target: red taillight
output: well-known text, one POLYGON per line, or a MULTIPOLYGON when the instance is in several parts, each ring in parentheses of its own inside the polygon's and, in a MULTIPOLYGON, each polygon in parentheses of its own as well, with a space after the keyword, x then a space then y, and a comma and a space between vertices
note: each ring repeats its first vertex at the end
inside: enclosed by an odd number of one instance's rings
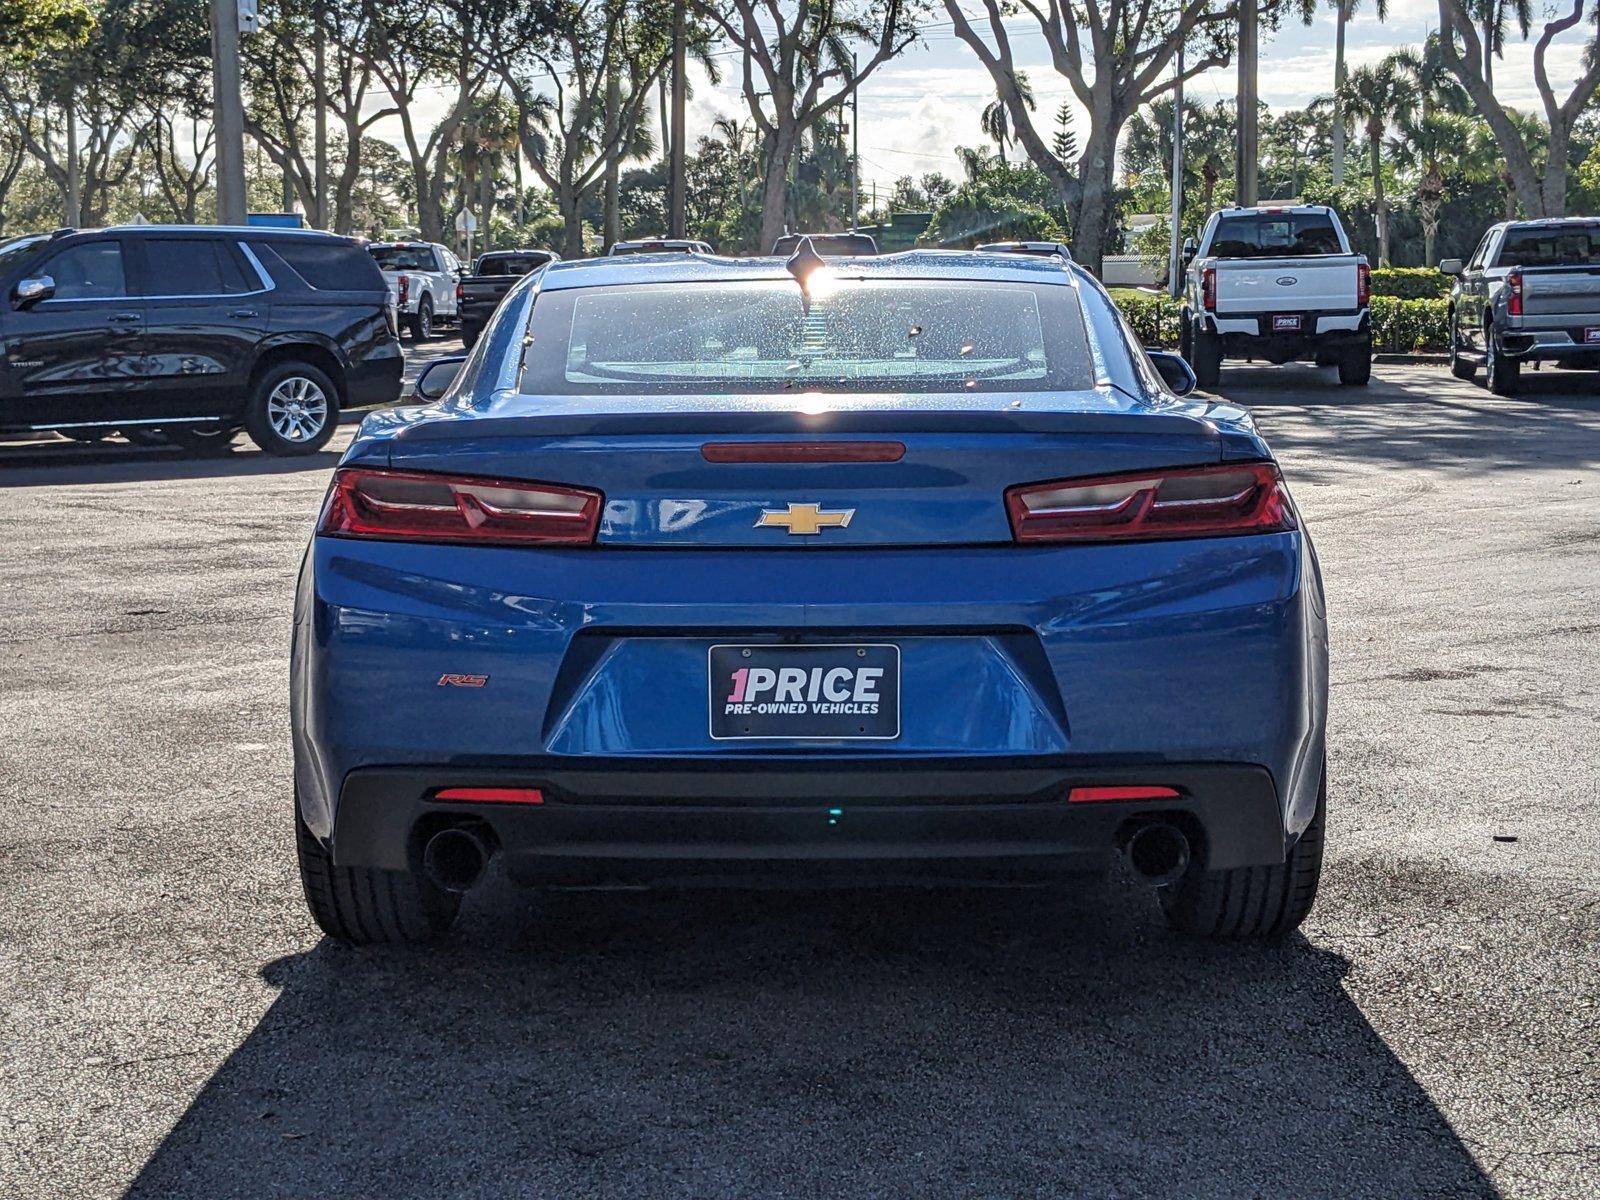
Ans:
POLYGON ((1357 269, 1357 281, 1356 298, 1357 308, 1368 304, 1370 296, 1370 266, 1365 263, 1359 263, 1357 269))
POLYGON ((509 804, 543 804, 542 790, 530 788, 455 787, 438 790, 432 798, 437 801, 509 804))
POLYGON ((335 472, 318 527, 318 533, 342 537, 483 544, 587 545, 594 541, 603 497, 597 492, 557 485, 346 467, 335 472))
POLYGON ((1519 269, 1514 269, 1508 274, 1506 284, 1508 292, 1507 309, 1508 315, 1515 316, 1523 316, 1523 277, 1519 269))
POLYGON ((701 447, 702 458, 711 463, 836 463, 897 462, 904 456, 906 447, 901 442, 838 441, 834 442, 780 442, 706 443, 701 447))
POLYGON ((403 306, 407 301, 409 293, 410 281, 408 276, 404 275, 400 275, 397 282, 398 302, 403 306))
POLYGON ((1178 798, 1179 793, 1176 789, 1160 786, 1098 786, 1071 788, 1067 798, 1069 803, 1083 803, 1172 799, 1178 798))
POLYGON ((1166 539, 1285 531, 1297 524, 1277 467, 1270 463, 1250 463, 1068 480, 1008 488, 1006 502, 1015 539, 1019 542, 1090 542, 1166 539))
POLYGON ((1216 269, 1208 267, 1202 270, 1202 303, 1205 310, 1212 311, 1216 310, 1217 298, 1216 269))
POLYGON ((458 305, 464 298, 464 286, 461 282, 457 282, 455 288, 455 294, 458 305))

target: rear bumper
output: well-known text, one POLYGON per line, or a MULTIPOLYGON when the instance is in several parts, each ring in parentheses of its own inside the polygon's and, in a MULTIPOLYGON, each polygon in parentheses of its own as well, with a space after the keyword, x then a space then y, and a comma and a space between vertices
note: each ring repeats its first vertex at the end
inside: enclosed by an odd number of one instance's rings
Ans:
POLYGON ((1600 319, 1591 326, 1576 325, 1553 328, 1531 328, 1526 326, 1497 329, 1495 335, 1500 350, 1511 357, 1531 361, 1535 360, 1546 361, 1553 360, 1600 367, 1600 343, 1589 343, 1585 341, 1587 327, 1600 327, 1600 319))
POLYGON ((1282 863, 1287 839, 1279 798, 1267 770, 1250 766, 1203 764, 1080 768, 1040 762, 976 768, 950 762, 802 767, 780 762, 693 767, 684 763, 532 766, 517 769, 377 768, 352 771, 342 790, 331 846, 337 864, 417 870, 426 838, 445 827, 469 825, 484 833, 513 879, 524 884, 581 887, 767 881, 800 884, 927 882, 1032 882, 1099 869, 1137 824, 1157 816, 1182 824, 1211 868, 1282 863), (1159 801, 1068 803, 1071 787, 1142 783, 1176 788, 1179 798, 1159 801), (432 799, 444 787, 537 787, 545 798, 542 804, 460 804, 432 799))

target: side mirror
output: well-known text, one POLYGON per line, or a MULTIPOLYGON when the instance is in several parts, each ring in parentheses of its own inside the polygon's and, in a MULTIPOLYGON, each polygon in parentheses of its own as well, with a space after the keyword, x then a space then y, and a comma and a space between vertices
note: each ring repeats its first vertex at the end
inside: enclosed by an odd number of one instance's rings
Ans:
POLYGON ((466 356, 451 356, 437 359, 430 363, 420 374, 415 385, 415 393, 418 398, 427 401, 436 401, 442 398, 454 382, 461 368, 466 361, 466 356))
POLYGON ((1182 258, 1185 265, 1194 258, 1198 249, 1198 243, 1194 238, 1190 237, 1185 239, 1182 250, 1182 258))
POLYGON ((1197 387, 1197 377, 1188 363, 1178 354, 1167 351, 1147 350, 1148 357, 1163 381, 1172 392, 1179 396, 1187 395, 1197 387))
POLYGON ((24 279, 17 284, 13 292, 15 308, 21 310, 53 297, 56 289, 55 280, 47 275, 24 279))
POLYGON ((1458 276, 1463 273, 1464 267, 1463 260, 1459 258, 1447 258, 1442 260, 1439 265, 1440 272, 1448 276, 1458 276))

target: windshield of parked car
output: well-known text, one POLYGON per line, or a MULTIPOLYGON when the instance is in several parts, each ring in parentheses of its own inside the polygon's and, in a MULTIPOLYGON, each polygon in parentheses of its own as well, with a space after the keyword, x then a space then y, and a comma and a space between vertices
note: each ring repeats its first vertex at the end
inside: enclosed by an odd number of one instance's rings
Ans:
POLYGON ((4 275, 36 251, 48 238, 44 235, 31 235, 0 241, 0 276, 4 275))
POLYGON ((1220 216, 1209 253, 1218 257, 1233 258, 1341 254, 1339 239, 1330 213, 1246 213, 1220 216))
POLYGON ((1074 390, 1093 386, 1092 360, 1077 292, 1069 286, 987 281, 819 280, 814 275, 808 295, 793 281, 726 282, 561 289, 547 292, 535 303, 531 323, 532 342, 521 389, 532 394, 622 394, 648 392, 719 394, 764 393, 794 390, 959 392, 989 390, 1074 390))
POLYGON ((485 257, 479 261, 476 272, 479 276, 523 276, 547 264, 552 256, 545 254, 531 254, 529 255, 485 257))
POLYGON ((405 270, 432 271, 435 267, 434 255, 429 247, 385 246, 373 246, 368 248, 381 269, 386 271, 405 270))
POLYGON ((1600 224, 1575 226, 1514 228, 1508 230, 1498 257, 1498 265, 1534 267, 1580 265, 1600 265, 1600 224))

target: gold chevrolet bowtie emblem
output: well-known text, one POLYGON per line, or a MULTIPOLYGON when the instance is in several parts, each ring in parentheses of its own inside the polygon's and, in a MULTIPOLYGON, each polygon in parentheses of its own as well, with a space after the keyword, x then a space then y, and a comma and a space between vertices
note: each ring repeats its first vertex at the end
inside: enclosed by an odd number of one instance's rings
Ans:
POLYGON ((755 527, 782 527, 791 535, 817 535, 823 528, 832 527, 847 528, 855 512, 854 508, 841 510, 823 510, 817 503, 789 504, 785 510, 764 509, 755 527))

